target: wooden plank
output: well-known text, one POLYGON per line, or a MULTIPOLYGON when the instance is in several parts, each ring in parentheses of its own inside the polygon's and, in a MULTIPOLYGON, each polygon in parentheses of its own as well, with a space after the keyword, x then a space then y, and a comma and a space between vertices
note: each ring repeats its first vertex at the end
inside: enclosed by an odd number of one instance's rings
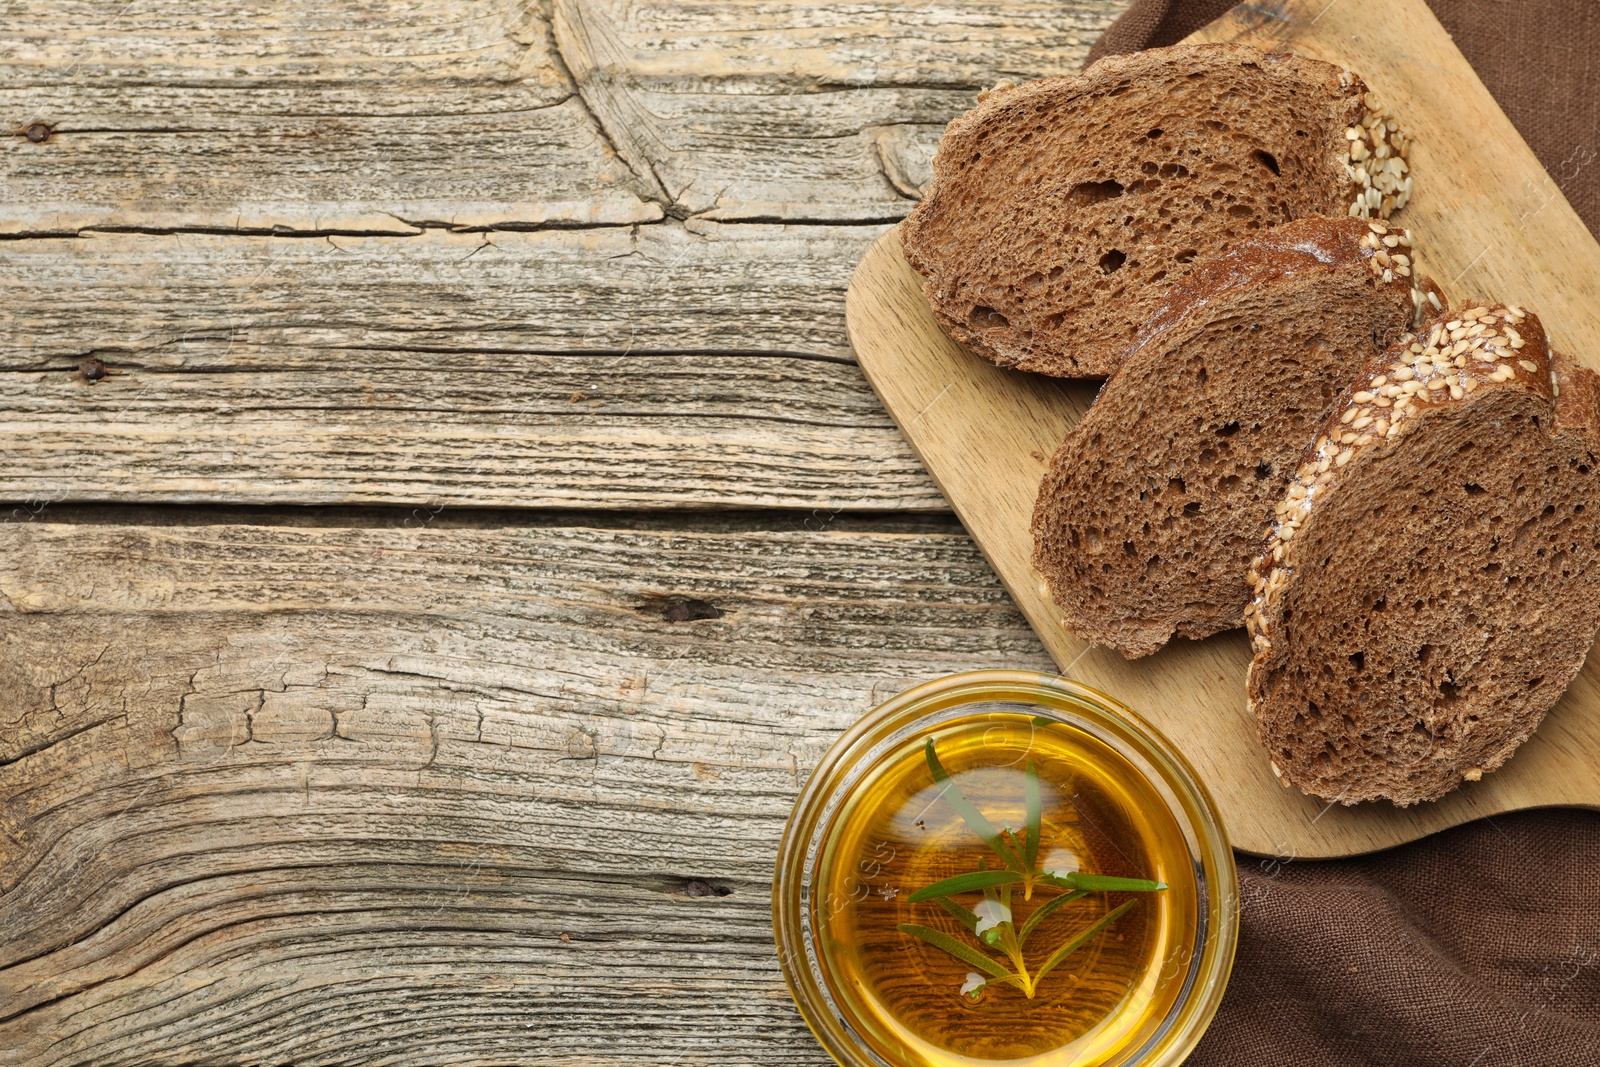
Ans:
POLYGON ((753 506, 941 510, 946 506, 846 355, 841 296, 849 268, 875 233, 863 227, 780 227, 674 223, 637 228, 466 235, 432 230, 416 238, 271 239, 215 235, 98 235, 86 238, 0 242, 0 322, 9 346, 0 379, 0 441, 12 460, 0 473, 0 498, 23 500, 353 502, 511 506, 753 506), (112 373, 91 386, 77 369, 92 352, 112 373))
MULTIPOLYGON (((1064 672, 1105 690, 1145 714, 1193 761, 1216 796, 1234 844, 1248 851, 1305 857, 1348 855, 1392 846, 1484 815, 1552 804, 1600 805, 1600 665, 1592 660, 1539 731, 1504 769, 1437 802, 1405 809, 1375 803, 1346 808, 1278 786, 1244 706, 1244 672, 1250 656, 1241 630, 1200 642, 1176 641, 1156 655, 1130 664, 1108 649, 1091 647, 1064 630, 1031 565, 1030 519, 1038 483, 1060 438, 1093 397, 1085 386, 1003 371, 969 354, 945 335, 922 297, 920 281, 890 233, 874 246, 857 273, 848 299, 851 336, 863 368, 1064 672)), ((1294 0, 1264 8, 1247 4, 1203 33, 1206 39, 1278 44, 1347 65, 1361 73, 1416 137, 1411 162, 1417 192, 1400 220, 1415 230, 1423 264, 1457 300, 1482 297, 1524 304, 1540 315, 1558 345, 1600 369, 1600 249, 1421 0, 1398 2, 1294 0)))
POLYGON ((0 233, 72 233, 84 227, 415 234, 419 223, 462 226, 625 224, 664 217, 650 187, 615 156, 552 52, 547 19, 536 8, 510 2, 421 0, 378 11, 360 5, 252 2, 198 18, 185 6, 129 3, 110 13, 103 5, 25 0, 6 5, 5 25, 28 28, 0 49, 0 109, 17 126, 43 121, 54 130, 42 144, 17 136, 0 140, 0 170, 9 193, 0 204, 0 233))
POLYGON ((425 0, 374 10, 369 5, 253 2, 199 19, 180 5, 128 4, 112 14, 92 4, 12 0, 4 23, 27 29, 0 49, 0 105, 19 127, 40 120, 56 130, 45 144, 14 137, 0 143, 0 158, 13 193, 0 208, 0 232, 71 232, 84 227, 216 227, 406 233, 405 220, 468 226, 622 223, 707 212, 709 218, 898 219, 913 202, 886 177, 878 128, 916 139, 912 159, 928 152, 946 121, 993 81, 1076 69, 1094 36, 1123 6, 1120 0, 985 0, 977 4, 884 0, 847 8, 805 0, 742 4, 737 20, 717 3, 621 5, 582 0, 425 0))
POLYGON ((8 696, 0 765, 0 1046, 31 1067, 120 1061, 499 1062, 819 1063, 820 1053, 791 1006, 771 951, 769 896, 774 849, 801 781, 828 744, 867 708, 914 681, 978 664, 1048 669, 1050 660, 962 532, 667 529, 84 525, 41 523, 0 525, 0 687, 8 696))
POLYGON ((7 85, 69 81, 85 85, 186 84, 195 86, 342 85, 369 89, 368 104, 383 106, 382 90, 407 81, 488 86, 519 81, 542 87, 552 101, 569 90, 548 60, 547 5, 489 0, 418 0, 373 4, 287 0, 242 0, 201 10, 160 3, 125 2, 110 8, 96 0, 4 0, 0 12, 10 29, 0 61, 7 85))
POLYGON ((739 18, 729 19, 726 2, 666 0, 553 0, 555 40, 580 89, 624 157, 639 171, 653 174, 675 210, 717 219, 899 219, 911 208, 944 124, 972 105, 974 93, 1004 78, 1017 80, 1078 71, 1089 45, 1126 5, 1119 0, 1070 0, 1058 4, 1023 0, 876 0, 844 6, 822 0, 764 0, 740 5, 739 18), (909 169, 912 181, 897 181, 909 169))
POLYGON ((609 149, 579 100, 542 103, 522 89, 494 87, 420 89, 414 99, 389 98, 371 114, 364 90, 207 90, 201 102, 192 90, 155 87, 100 89, 59 86, 0 90, 0 110, 58 123, 48 142, 36 145, 21 137, 0 141, 8 195, 0 206, 0 234, 73 234, 85 228, 413 236, 425 225, 466 228, 528 228, 553 225, 622 225, 661 219, 663 208, 609 149))
POLYGON ((433 230, 412 238, 295 239, 182 233, 168 236, 92 234, 79 238, 0 241, 0 315, 7 368, 73 370, 86 355, 174 372, 229 368, 335 369, 352 354, 393 368, 447 367, 450 354, 464 352, 474 361, 514 353, 625 353, 652 351, 803 352, 850 362, 841 301, 851 268, 882 229, 853 226, 761 226, 671 221, 649 226, 465 235, 433 230), (432 353, 422 364, 412 352, 432 353))
POLYGON ((913 204, 943 124, 993 80, 1073 68, 1122 0, 987 0, 975 5, 884 0, 846 7, 803 0, 746 4, 734 21, 718 3, 631 5, 422 0, 391 6, 254 2, 197 20, 183 6, 10 0, 5 22, 27 30, 0 43, 0 102, 19 128, 37 119, 55 126, 48 141, 0 140, 0 171, 11 194, 0 207, 0 399, 0 447, 20 459, 0 472, 0 500, 528 506, 773 507, 929 510, 947 506, 851 367, 841 301, 848 274, 874 235, 913 204), (841 222, 790 228, 715 223, 717 217, 841 222), (113 375, 91 387, 74 375, 85 357, 101 358, 113 375))

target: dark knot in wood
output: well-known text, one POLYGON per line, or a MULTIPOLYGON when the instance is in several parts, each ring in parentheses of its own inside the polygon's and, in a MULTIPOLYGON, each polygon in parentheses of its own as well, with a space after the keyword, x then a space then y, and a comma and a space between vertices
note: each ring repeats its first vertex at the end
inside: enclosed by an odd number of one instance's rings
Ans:
POLYGON ((679 595, 647 594, 645 603, 636 609, 641 614, 653 616, 670 623, 722 618, 726 613, 708 600, 679 595))

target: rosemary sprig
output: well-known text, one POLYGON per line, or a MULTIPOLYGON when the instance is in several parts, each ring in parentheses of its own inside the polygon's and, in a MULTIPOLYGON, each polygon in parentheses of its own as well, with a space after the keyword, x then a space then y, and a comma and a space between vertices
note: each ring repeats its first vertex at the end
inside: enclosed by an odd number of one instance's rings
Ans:
POLYGON ((1104 930, 1114 921, 1138 902, 1136 898, 1125 902, 1101 918, 1091 926, 1062 945, 1040 966, 1033 978, 1035 985, 1068 956, 1104 930))
POLYGON ((945 896, 933 898, 942 907, 964 925, 967 929, 975 934, 979 919, 976 914, 959 903, 945 896))
POLYGON ((995 977, 1005 977, 1010 973, 997 963, 976 950, 965 945, 946 934, 930 928, 911 924, 902 924, 898 928, 903 932, 919 938, 961 960, 995 977))
POLYGON ((1168 888, 1164 882, 1073 872, 1063 874, 1040 869, 1038 859, 1042 829, 1042 791, 1034 762, 1027 762, 1024 775, 1025 825, 1020 836, 1008 827, 1000 832, 966 797, 938 759, 932 738, 925 745, 926 763, 944 798, 1005 866, 993 871, 980 859, 978 871, 948 878, 913 892, 907 899, 913 903, 933 901, 956 919, 983 947, 974 948, 941 931, 915 924, 902 924, 897 928, 982 971, 970 976, 962 991, 975 998, 990 984, 1013 985, 1032 999, 1042 979, 1059 964, 1104 931, 1137 903, 1137 898, 1126 901, 1056 947, 1036 969, 1029 971, 1023 952, 1029 938, 1048 917, 1062 907, 1096 892, 1158 892, 1168 888), (1013 888, 1021 885, 1023 901, 1031 900, 1035 889, 1057 889, 1066 891, 1034 907, 1019 927, 1012 912, 1013 888), (984 897, 974 910, 952 899, 955 894, 979 891, 984 897), (1002 954, 1013 970, 984 953, 984 949, 1002 954))
POLYGON ((1019 940, 1025 942, 1027 938, 1040 923, 1051 914, 1062 906, 1080 899, 1088 894, 1088 890, 1079 890, 1056 897, 1037 908, 1031 913, 1019 932, 1019 940))
POLYGON ((1021 882, 1023 877, 1020 873, 1009 871, 979 871, 946 879, 912 893, 908 899, 912 903, 962 892, 991 888, 1021 882))
POLYGON ((1007 844, 986 817, 973 806, 943 768, 937 757, 933 741, 930 737, 925 747, 925 757, 935 782, 941 786, 941 793, 962 819, 1006 865, 1007 869, 1020 870, 1022 865, 1018 856, 1007 844))
POLYGON ((1166 884, 1158 881, 1086 874, 1077 871, 1066 875, 1046 873, 1039 876, 1041 882, 1061 888, 1072 890, 1103 891, 1158 891, 1166 888, 1166 884))

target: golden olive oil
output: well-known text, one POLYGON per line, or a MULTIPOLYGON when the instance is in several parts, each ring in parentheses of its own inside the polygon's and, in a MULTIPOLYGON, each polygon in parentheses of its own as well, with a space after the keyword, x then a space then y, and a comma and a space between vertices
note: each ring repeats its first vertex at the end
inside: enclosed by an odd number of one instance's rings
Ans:
MULTIPOLYGON (((908 1067, 949 1067, 987 1062, 1058 1067, 1104 1064, 1146 1043, 1178 1000, 1195 946, 1199 901, 1191 851, 1165 800, 1137 768, 1095 736, 1076 727, 1007 712, 969 715, 908 739, 868 768, 834 817, 823 842, 811 915, 828 992, 862 1038, 887 1062, 908 1067), (1001 866, 994 853, 957 812, 930 771, 924 750, 930 737, 954 784, 995 827, 1025 827, 1027 764, 1040 782, 1042 819, 1038 856, 1043 869, 1166 882, 1162 892, 1094 892, 1051 913, 1028 938, 1023 957, 1032 971, 1057 948, 1131 898, 1134 906, 1042 978, 1032 999, 1013 985, 990 984, 974 998, 962 992, 975 967, 899 929, 903 923, 933 928, 1007 966, 1003 954, 980 946, 976 936, 935 901, 909 902, 912 892, 954 876, 1001 866)), ((1061 890, 1038 886, 1029 901, 1014 892, 1011 905, 1016 926, 1061 890)), ((953 897, 970 910, 979 907, 984 894, 975 890, 953 897)))

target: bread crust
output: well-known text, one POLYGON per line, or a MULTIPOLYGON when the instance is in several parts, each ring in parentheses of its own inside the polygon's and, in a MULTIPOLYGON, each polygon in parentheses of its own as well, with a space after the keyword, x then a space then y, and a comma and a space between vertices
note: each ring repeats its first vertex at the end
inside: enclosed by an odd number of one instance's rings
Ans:
POLYGON ((1248 705, 1281 783, 1344 805, 1383 797, 1401 806, 1436 798, 1499 767, 1532 732, 1584 662, 1600 617, 1596 475, 1600 446, 1600 378, 1549 350, 1538 318, 1516 306, 1481 304, 1441 313, 1364 370, 1330 412, 1280 501, 1263 552, 1250 569, 1253 596, 1245 618, 1255 654, 1247 677, 1248 705), (1476 580, 1507 583, 1501 600, 1477 590, 1443 587, 1402 548, 1401 534, 1437 550, 1438 558, 1481 567, 1476 580), (1479 439, 1496 434, 1528 434, 1521 443, 1539 463, 1505 489, 1485 491, 1499 458, 1478 449, 1479 439), (1520 618, 1503 617, 1513 592, 1540 581, 1539 605, 1520 618), (1387 539, 1394 541, 1395 559, 1364 568, 1346 562, 1360 550, 1368 560, 1387 539), (1356 487, 1385 485, 1399 477, 1403 492, 1364 500, 1356 487), (1340 642, 1360 622, 1362 647, 1351 651, 1340 642), (1358 530, 1347 527, 1369 502, 1375 515, 1358 530), (1356 601, 1371 600, 1362 619, 1349 619, 1356 601), (1329 615, 1340 615, 1342 630, 1327 634, 1329 615), (1335 602, 1323 587, 1339 589, 1351 602, 1335 602), (1481 411, 1483 428, 1462 421, 1481 411), (1418 615, 1402 614, 1413 597, 1418 615), (1518 556, 1520 544, 1540 546, 1518 556))
POLYGON ((1105 377, 1121 363, 1138 327, 1173 285, 1236 241, 1300 217, 1357 215, 1386 217, 1409 197, 1405 134, 1354 74, 1319 61, 1232 44, 1176 46, 1103 59, 1080 75, 1053 77, 997 91, 950 124, 937 151, 930 191, 901 226, 906 258, 924 277, 928 301, 947 332, 982 357, 1003 366, 1067 377, 1105 377), (1162 85, 1185 90, 1175 98, 1162 85))
POLYGON ((1408 234, 1380 223, 1344 218, 1303 220, 1262 234, 1201 267, 1177 287, 1145 326, 1124 365, 1107 381, 1094 405, 1059 447, 1043 480, 1033 516, 1034 563, 1070 631, 1134 658, 1153 653, 1175 634, 1196 639, 1240 625, 1251 593, 1245 576, 1297 455, 1345 381, 1395 336, 1415 327, 1417 310, 1436 289, 1415 273, 1408 234))

